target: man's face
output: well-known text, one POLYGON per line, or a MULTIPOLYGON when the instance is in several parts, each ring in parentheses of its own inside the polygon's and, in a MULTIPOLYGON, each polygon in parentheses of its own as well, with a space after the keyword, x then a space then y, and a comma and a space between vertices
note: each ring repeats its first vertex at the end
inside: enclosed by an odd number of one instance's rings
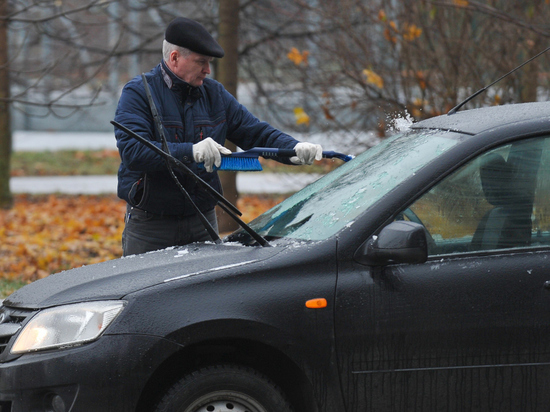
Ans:
POLYGON ((185 57, 175 50, 170 55, 169 67, 174 73, 177 76, 192 86, 197 87, 201 86, 205 77, 210 74, 210 63, 214 58, 193 52, 187 57, 185 57))

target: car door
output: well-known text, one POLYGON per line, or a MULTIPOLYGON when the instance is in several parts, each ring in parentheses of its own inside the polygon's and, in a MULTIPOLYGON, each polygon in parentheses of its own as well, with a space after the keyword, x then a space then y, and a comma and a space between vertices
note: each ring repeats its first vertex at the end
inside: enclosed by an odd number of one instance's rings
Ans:
POLYGON ((547 410, 550 402, 550 209, 550 138, 540 137, 502 146, 481 155, 442 181, 408 207, 396 214, 396 219, 411 220, 422 223, 427 231, 429 248, 428 261, 421 264, 400 264, 372 267, 353 262, 343 263, 339 270, 336 312, 336 341, 343 393, 349 411, 455 411, 506 411, 547 410))

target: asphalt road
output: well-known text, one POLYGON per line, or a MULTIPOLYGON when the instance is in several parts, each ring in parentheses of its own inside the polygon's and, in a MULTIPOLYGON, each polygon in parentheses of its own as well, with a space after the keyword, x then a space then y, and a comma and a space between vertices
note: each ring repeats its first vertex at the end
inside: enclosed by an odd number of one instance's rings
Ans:
MULTIPOLYGON (((10 178, 10 189, 12 193, 46 194, 51 193, 82 194, 93 194, 116 193, 117 179, 115 175, 103 175, 101 176, 57 176, 15 177, 10 178)), ((308 184, 318 179, 320 175, 304 174, 277 174, 258 172, 239 172, 237 176, 237 190, 241 193, 287 193, 299 190, 308 184)))

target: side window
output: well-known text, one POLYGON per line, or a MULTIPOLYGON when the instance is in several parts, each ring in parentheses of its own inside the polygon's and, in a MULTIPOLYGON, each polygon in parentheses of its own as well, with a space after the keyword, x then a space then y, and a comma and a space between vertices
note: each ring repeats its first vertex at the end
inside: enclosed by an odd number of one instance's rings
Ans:
POLYGON ((503 146, 481 155, 439 183, 402 213, 399 218, 416 221, 424 225, 429 235, 429 254, 433 255, 497 249, 545 246, 550 245, 550 138, 534 138, 503 146))

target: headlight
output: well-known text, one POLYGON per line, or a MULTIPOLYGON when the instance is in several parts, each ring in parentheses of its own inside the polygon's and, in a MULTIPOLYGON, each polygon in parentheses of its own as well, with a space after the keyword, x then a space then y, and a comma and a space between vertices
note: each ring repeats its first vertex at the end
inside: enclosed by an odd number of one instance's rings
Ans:
POLYGON ((123 309, 125 303, 121 301, 97 301, 67 305, 48 309, 38 312, 22 330, 16 340, 11 350, 12 355, 35 351, 77 345, 92 341, 98 338, 123 309))

